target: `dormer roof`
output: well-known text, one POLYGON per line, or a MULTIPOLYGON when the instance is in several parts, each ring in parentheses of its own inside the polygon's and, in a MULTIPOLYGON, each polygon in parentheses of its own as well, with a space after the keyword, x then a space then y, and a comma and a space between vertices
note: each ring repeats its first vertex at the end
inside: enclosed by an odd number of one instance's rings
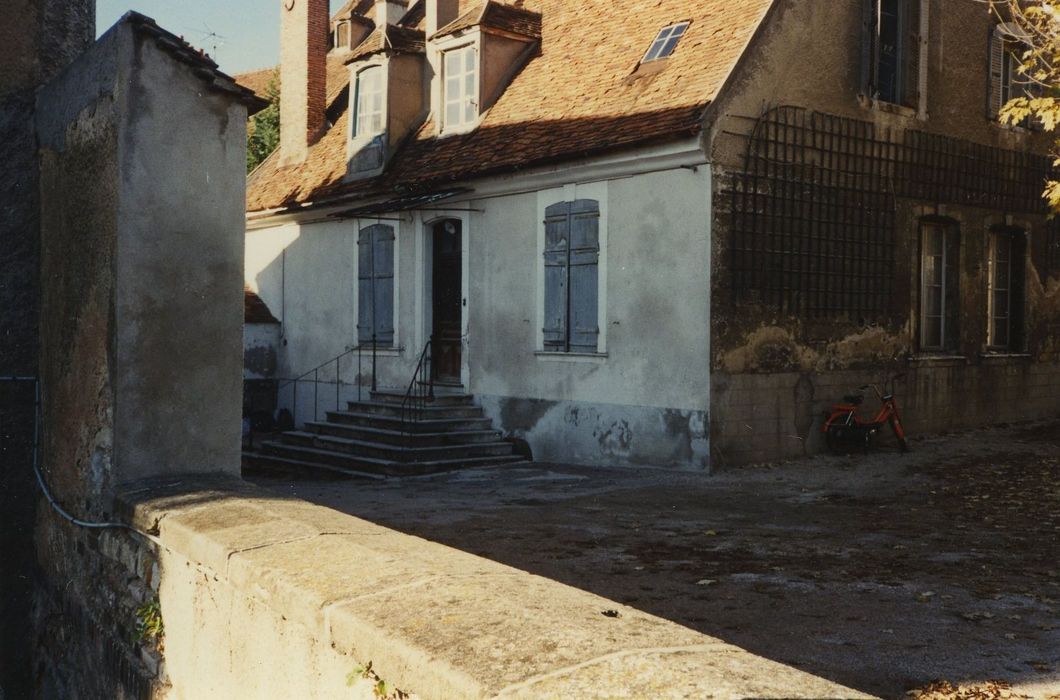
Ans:
POLYGON ((386 52, 403 53, 425 53, 425 36, 423 31, 394 25, 387 25, 386 27, 376 28, 365 40, 346 56, 345 63, 350 63, 378 53, 386 52))
POLYGON ((248 212, 267 211, 351 200, 368 193, 427 188, 603 154, 630 147, 690 138, 702 131, 705 111, 720 91, 775 0, 642 0, 579 2, 568 0, 526 0, 525 9, 541 14, 541 46, 470 133, 440 137, 432 120, 420 127, 391 159, 384 174, 374 179, 347 182, 346 134, 349 109, 337 114, 334 125, 310 151, 305 163, 281 170, 277 156, 265 160, 248 181, 248 212), (686 20, 690 26, 675 51, 658 70, 638 80, 629 79, 661 28, 686 20))
POLYGON ((441 28, 433 35, 431 39, 451 35, 478 26, 489 28, 534 39, 541 38, 541 14, 510 5, 501 4, 492 0, 487 0, 477 4, 451 23, 441 28))

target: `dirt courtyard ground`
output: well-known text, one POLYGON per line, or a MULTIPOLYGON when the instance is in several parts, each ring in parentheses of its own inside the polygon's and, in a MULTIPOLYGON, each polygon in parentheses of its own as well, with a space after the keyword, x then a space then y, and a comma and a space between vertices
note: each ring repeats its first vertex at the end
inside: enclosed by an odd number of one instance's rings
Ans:
POLYGON ((866 456, 822 457, 768 466, 741 468, 710 476, 656 469, 602 469, 549 464, 478 470, 408 480, 311 482, 256 478, 261 485, 575 586, 679 623, 762 655, 860 690, 891 699, 919 687, 924 698, 1060 697, 1060 424, 1009 427, 914 441, 911 455, 881 450, 866 456))

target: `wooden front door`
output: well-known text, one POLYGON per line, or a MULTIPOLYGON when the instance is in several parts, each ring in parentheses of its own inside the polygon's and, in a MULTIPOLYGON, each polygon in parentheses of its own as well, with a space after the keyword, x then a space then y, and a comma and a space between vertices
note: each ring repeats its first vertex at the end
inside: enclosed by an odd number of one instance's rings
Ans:
POLYGON ((460 384, 461 370, 462 282, 462 233, 460 220, 446 220, 433 225, 432 300, 432 333, 433 337, 432 366, 435 381, 460 384))

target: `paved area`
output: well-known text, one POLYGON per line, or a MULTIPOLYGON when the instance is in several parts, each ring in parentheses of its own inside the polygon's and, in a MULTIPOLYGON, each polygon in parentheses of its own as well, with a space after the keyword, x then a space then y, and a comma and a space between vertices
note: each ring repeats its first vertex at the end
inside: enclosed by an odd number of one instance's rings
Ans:
POLYGON ((297 482, 258 478, 266 487, 588 590, 844 685, 887 698, 910 692, 925 698, 988 698, 1021 697, 1060 699, 1060 424, 1002 428, 914 441, 912 455, 882 449, 867 456, 827 457, 735 470, 711 476, 652 469, 604 469, 542 464, 375 482, 297 482))

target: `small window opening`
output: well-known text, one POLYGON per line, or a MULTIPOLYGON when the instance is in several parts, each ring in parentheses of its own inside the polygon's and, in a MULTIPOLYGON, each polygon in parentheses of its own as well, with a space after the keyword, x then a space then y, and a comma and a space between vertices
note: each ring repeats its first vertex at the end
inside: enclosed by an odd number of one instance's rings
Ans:
POLYGON ((474 46, 468 46, 445 52, 443 60, 443 129, 458 128, 473 124, 478 116, 477 84, 477 52, 474 46))
POLYGON ((351 35, 349 22, 340 22, 336 31, 336 45, 340 48, 350 48, 350 35, 351 35))
POLYGON ((674 51, 677 45, 689 26, 689 22, 682 22, 662 29, 643 58, 641 63, 645 63, 668 58, 674 51))

